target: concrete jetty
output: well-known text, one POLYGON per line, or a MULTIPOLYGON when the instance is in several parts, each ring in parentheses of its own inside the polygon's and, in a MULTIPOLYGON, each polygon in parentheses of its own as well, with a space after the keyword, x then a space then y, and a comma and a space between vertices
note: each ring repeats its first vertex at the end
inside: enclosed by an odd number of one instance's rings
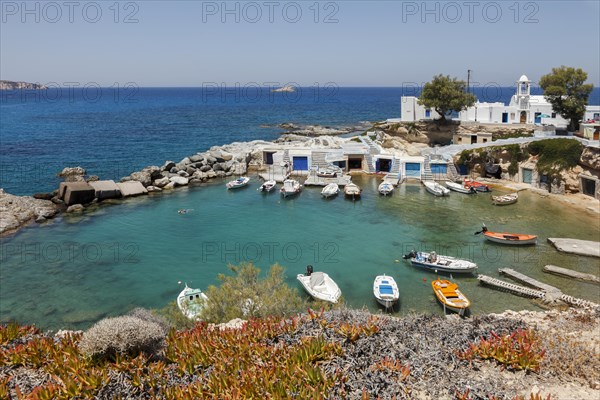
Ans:
POLYGON ((309 175, 305 181, 303 186, 321 186, 323 187, 331 183, 336 183, 341 187, 345 186, 351 182, 351 177, 348 175, 344 175, 338 176, 331 178, 319 177, 315 175, 309 175))
POLYGON ((562 252, 585 256, 600 257, 600 242, 565 238, 549 238, 547 239, 558 251, 562 252))
POLYGON ((549 273, 555 274, 561 276, 575 279, 593 283, 600 284, 600 277, 592 274, 583 273, 552 265, 547 265, 543 267, 543 271, 549 273))

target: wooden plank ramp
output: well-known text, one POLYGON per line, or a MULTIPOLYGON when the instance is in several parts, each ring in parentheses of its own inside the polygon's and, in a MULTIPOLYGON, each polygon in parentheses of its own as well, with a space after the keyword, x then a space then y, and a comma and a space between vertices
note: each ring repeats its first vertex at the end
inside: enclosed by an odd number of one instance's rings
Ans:
POLYGON ((536 280, 526 275, 509 268, 498 268, 499 273, 508 276, 512 279, 516 281, 524 284, 535 289, 548 293, 556 294, 557 295, 552 297, 559 297, 562 293, 559 289, 555 287, 536 280))
POLYGON ((547 265, 543 267, 543 271, 549 273, 555 274, 561 276, 598 284, 600 284, 600 277, 592 274, 583 273, 560 267, 553 265, 547 265))
POLYGON ((544 298, 546 294, 542 291, 536 290, 526 287, 507 282, 496 278, 491 277, 486 275, 481 274, 477 277, 480 283, 497 288, 498 289, 504 290, 514 294, 526 297, 535 298, 544 298))

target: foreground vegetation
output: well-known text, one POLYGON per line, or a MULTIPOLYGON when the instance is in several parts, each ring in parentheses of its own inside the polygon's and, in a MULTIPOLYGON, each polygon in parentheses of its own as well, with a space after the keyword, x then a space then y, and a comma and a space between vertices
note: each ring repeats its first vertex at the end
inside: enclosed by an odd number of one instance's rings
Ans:
POLYGON ((139 310, 125 318, 137 321, 127 337, 116 333, 133 327, 121 317, 104 320, 103 324, 114 328, 53 335, 15 324, 0 327, 0 398, 13 399, 89 398, 180 399, 208 398, 223 399, 270 398, 276 399, 375 398, 534 399, 548 399, 547 394, 528 395, 531 388, 541 382, 575 382, 592 385, 600 378, 600 362, 597 355, 570 333, 574 329, 590 329, 590 324, 597 328, 597 316, 590 313, 555 316, 552 333, 531 330, 521 319, 489 316, 467 320, 449 320, 439 317, 414 315, 400 319, 353 310, 313 311, 309 309, 307 313, 289 318, 271 318, 251 319, 238 329, 225 328, 200 322, 190 329, 178 330, 168 328, 163 320, 146 311, 139 310), (147 332, 160 332, 160 342, 156 346, 154 337, 147 332), (84 345, 91 340, 99 346, 84 345), (511 374, 509 383, 505 373, 511 374))

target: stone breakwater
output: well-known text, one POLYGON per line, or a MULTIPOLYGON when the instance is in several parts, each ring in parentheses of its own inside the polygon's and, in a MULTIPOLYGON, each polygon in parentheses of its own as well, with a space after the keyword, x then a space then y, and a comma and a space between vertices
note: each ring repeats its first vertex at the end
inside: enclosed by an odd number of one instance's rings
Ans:
POLYGON ((284 135, 272 142, 264 141, 236 142, 221 146, 214 146, 206 151, 193 154, 177 162, 168 160, 160 166, 154 165, 145 167, 122 178, 117 182, 110 180, 102 180, 97 176, 88 174, 83 167, 66 167, 57 175, 64 179, 58 189, 50 193, 42 193, 31 196, 16 196, 0 191, 0 235, 12 234, 20 228, 34 221, 43 222, 61 212, 70 213, 79 213, 90 207, 96 207, 106 201, 142 195, 154 194, 184 186, 199 184, 213 179, 246 174, 249 170, 258 171, 264 168, 263 148, 290 149, 301 147, 320 148, 338 148, 350 139, 323 136, 315 139, 297 135, 284 135))

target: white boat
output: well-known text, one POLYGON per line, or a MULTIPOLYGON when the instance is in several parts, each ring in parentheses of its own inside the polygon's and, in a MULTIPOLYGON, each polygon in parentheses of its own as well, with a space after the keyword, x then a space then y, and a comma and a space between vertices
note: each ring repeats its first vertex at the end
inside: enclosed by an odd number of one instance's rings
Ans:
POLYGON ((395 281, 391 276, 387 276, 385 275, 380 275, 375 278, 373 286, 373 292, 377 302, 384 306, 387 309, 394 306, 398 302, 399 296, 399 290, 397 285, 395 281))
POLYGON ((507 205, 516 203, 518 199, 518 193, 510 193, 512 194, 508 194, 499 196, 492 196, 492 201, 494 205, 507 205))
POLYGON ((413 266, 421 267, 428 270, 436 272, 461 273, 472 273, 478 268, 476 264, 470 261, 442 255, 438 255, 433 250, 431 253, 425 252, 417 252, 413 250, 409 253, 403 256, 404 259, 410 260, 413 266))
POLYGON ((307 270, 307 274, 298 274, 297 278, 305 289, 313 298, 333 303, 336 303, 339 299, 341 295, 341 291, 336 283, 324 272, 315 272, 309 273, 307 270))
POLYGON ((353 200, 361 196, 361 191, 360 187, 353 183, 348 183, 344 188, 344 192, 347 197, 351 197, 353 200))
POLYGON ((386 182, 382 182, 378 187, 378 189, 379 193, 385 196, 392 193, 394 189, 394 186, 390 183, 386 182))
POLYGON ((440 197, 449 195, 450 190, 441 185, 436 182, 432 181, 424 181, 423 183, 425 186, 427 191, 436 196, 440 197))
POLYGON ((322 171, 320 170, 316 173, 318 177, 329 178, 333 178, 337 176, 337 171, 331 170, 326 170, 322 171))
POLYGON ((478 193, 474 187, 466 187, 462 184, 454 182, 449 181, 445 181, 445 184, 448 189, 461 193, 468 194, 478 193))
POLYGON ((283 186, 280 190, 281 195, 282 194, 284 198, 297 194, 302 190, 302 186, 298 181, 291 179, 286 179, 283 184, 283 186))
POLYGON ((199 289, 189 288, 186 283, 185 287, 177 297, 177 305, 181 312, 189 319, 193 320, 197 320, 201 313, 204 307, 206 302, 208 301, 208 297, 199 289))
POLYGON ((267 180, 269 181, 265 181, 259 188, 258 191, 265 192, 270 192, 274 189, 276 185, 276 181, 274 180, 267 180))
POLYGON ((321 194, 324 198, 328 198, 334 196, 336 196, 339 192, 339 188, 338 184, 334 183, 329 183, 331 184, 326 185, 321 192, 321 194))
POLYGON ((233 181, 228 182, 225 186, 229 189, 235 189, 247 186, 250 179, 247 177, 241 177, 233 181))

